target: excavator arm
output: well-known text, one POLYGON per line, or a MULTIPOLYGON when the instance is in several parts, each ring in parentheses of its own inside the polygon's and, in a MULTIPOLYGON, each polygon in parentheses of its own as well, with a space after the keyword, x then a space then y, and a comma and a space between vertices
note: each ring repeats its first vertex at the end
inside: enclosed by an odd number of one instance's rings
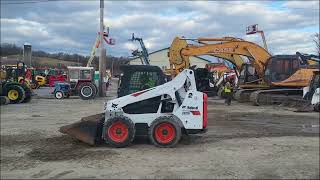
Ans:
POLYGON ((187 47, 188 45, 187 41, 185 40, 183 40, 178 37, 176 37, 173 41, 169 49, 169 61, 170 65, 171 75, 173 77, 180 73, 181 72, 185 69, 190 68, 190 63, 189 56, 183 55, 181 54, 181 50, 187 47))
POLYGON ((226 61, 231 62, 234 66, 235 64, 236 69, 239 71, 240 71, 242 67, 245 63, 241 56, 240 55, 226 54, 218 54, 214 55, 211 55, 215 57, 221 58, 226 61))
POLYGON ((216 38, 200 38, 196 39, 201 45, 197 46, 188 44, 185 39, 180 38, 176 37, 172 43, 169 53, 169 58, 171 71, 175 74, 177 74, 185 68, 190 68, 189 56, 206 55, 211 55, 216 57, 220 57, 236 65, 237 69, 241 69, 241 68, 244 63, 241 55, 255 60, 252 63, 261 78, 264 74, 264 68, 268 60, 271 56, 265 49, 256 44, 237 38, 230 37, 216 38), (210 44, 207 42, 217 42, 214 44, 210 44))
MULTIPOLYGON (((210 56, 212 56, 220 58, 233 64, 239 72, 242 68, 242 67, 244 64, 245 63, 241 56, 236 54, 227 54, 221 53, 223 54, 215 54, 210 56)), ((208 41, 216 40, 223 41, 233 41, 242 40, 242 39, 231 37, 225 37, 223 38, 199 38, 197 41, 198 43, 206 45, 209 44, 205 41, 207 40, 208 41)))
POLYGON ((246 56, 247 57, 255 59, 252 63, 255 68, 256 69, 259 76, 262 77, 264 76, 264 68, 267 64, 268 60, 271 56, 265 49, 253 43, 245 41, 231 41, 229 42, 225 42, 217 44, 208 44, 204 46, 189 46, 181 50, 181 54, 185 56, 206 55, 211 55, 228 54, 233 55, 233 54, 246 56))

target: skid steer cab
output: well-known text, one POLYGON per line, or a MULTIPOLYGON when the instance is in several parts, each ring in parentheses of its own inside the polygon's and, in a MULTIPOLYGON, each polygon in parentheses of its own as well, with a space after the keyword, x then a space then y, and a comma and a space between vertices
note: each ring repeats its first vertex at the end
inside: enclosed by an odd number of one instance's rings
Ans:
POLYGON ((165 83, 166 82, 164 73, 163 72, 158 66, 144 65, 122 65, 121 67, 120 65, 121 75, 118 82, 118 88, 117 93, 118 97, 120 97, 139 91, 160 85, 165 83))
POLYGON ((152 143, 159 147, 174 147, 179 141, 182 134, 205 133, 208 119, 207 112, 207 94, 197 91, 193 70, 185 69, 177 76, 173 80, 161 85, 140 91, 112 100, 106 102, 104 108, 104 113, 91 116, 84 118, 79 122, 69 125, 61 127, 60 132, 68 134, 82 141, 93 145, 102 142, 109 144, 114 147, 125 147, 129 145, 137 135, 148 135, 152 143))

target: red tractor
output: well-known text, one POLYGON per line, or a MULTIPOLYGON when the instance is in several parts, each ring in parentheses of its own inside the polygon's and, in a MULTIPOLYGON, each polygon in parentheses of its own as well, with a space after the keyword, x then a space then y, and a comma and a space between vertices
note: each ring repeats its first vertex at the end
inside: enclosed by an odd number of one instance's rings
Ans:
POLYGON ((66 76, 64 74, 62 69, 44 68, 38 68, 35 70, 35 74, 38 75, 39 75, 45 78, 41 83, 42 84, 38 83, 42 86, 46 86, 45 85, 50 87, 54 87, 55 82, 65 82, 66 80, 66 76))
MULTIPOLYGON (((70 89, 71 95, 79 95, 82 99, 86 100, 95 98, 98 92, 98 88, 94 82, 94 71, 93 67, 84 67, 68 66, 67 69, 67 83, 71 84, 70 85, 69 87, 70 89)), ((61 99, 65 97, 60 95, 62 94, 67 94, 63 92, 60 92, 60 86, 58 85, 59 86, 55 86, 55 90, 53 92, 56 98, 61 99)), ((64 90, 67 91, 69 90, 64 90)))

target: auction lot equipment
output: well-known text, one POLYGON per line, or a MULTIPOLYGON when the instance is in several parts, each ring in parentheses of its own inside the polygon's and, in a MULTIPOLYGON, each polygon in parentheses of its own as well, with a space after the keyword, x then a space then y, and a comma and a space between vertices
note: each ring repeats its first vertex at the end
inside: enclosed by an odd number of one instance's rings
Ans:
POLYGON ((1 96, 5 96, 11 101, 9 102, 14 104, 19 103, 25 103, 30 101, 31 99, 31 89, 26 84, 22 84, 15 82, 1 82, 1 96))
POLYGON ((30 86, 26 83, 28 81, 24 81, 25 69, 24 63, 18 63, 18 65, 13 69, 3 66, 1 68, 1 76, 0 81, 1 87, 0 91, 1 101, 1 106, 2 104, 15 103, 25 103, 30 101, 31 99, 31 94, 32 94, 30 86), (5 70, 9 69, 9 71, 8 72, 5 70))
POLYGON ((55 98, 58 99, 69 98, 71 94, 71 90, 70 85, 69 83, 61 82, 56 82, 55 85, 54 91, 51 93, 54 94, 55 98))
POLYGON ((164 84, 127 95, 113 100, 107 101, 105 105, 104 113, 83 118, 80 122, 61 127, 60 132, 70 135, 82 141, 92 145, 104 142, 109 144, 114 147, 126 147, 131 143, 136 135, 148 135, 153 144, 160 147, 172 147, 178 143, 182 134, 191 134, 205 132, 207 124, 207 94, 197 91, 193 70, 185 69, 177 76, 172 80, 164 84))
POLYGON ((303 111, 302 109, 309 109, 306 107, 310 107, 315 111, 319 112, 320 110, 320 72, 319 70, 315 70, 313 76, 313 77, 309 85, 309 86, 303 88, 303 99, 306 100, 307 100, 307 105, 301 107, 303 108, 299 111, 303 111))
POLYGON ((79 95, 81 99, 86 100, 95 98, 98 92, 98 89, 95 83, 94 76, 94 68, 92 67, 84 67, 72 66, 68 66, 67 69, 67 80, 65 81, 55 81, 54 88, 52 94, 54 94, 55 98, 60 99, 67 98, 72 95, 79 95))
MULTIPOLYGON (((169 56, 170 62, 175 62, 174 68, 177 75, 181 69, 189 66, 189 56, 206 55, 219 56, 222 54, 239 55, 247 57, 251 60, 251 64, 254 68, 256 73, 254 79, 248 79, 246 73, 240 72, 239 85, 241 89, 235 93, 235 98, 240 100, 245 99, 249 99, 254 105, 267 104, 277 104, 287 100, 289 96, 292 97, 302 97, 302 88, 308 85, 312 77, 313 71, 317 66, 309 63, 309 61, 301 57, 299 52, 295 55, 279 55, 273 56, 263 48, 254 43, 237 38, 230 37, 214 38, 204 38, 190 39, 177 37, 174 40, 170 48, 169 56), (191 45, 186 42, 186 40, 192 40, 199 43, 201 45, 191 45), (242 73, 245 77, 241 78, 242 73)), ((243 71, 248 72, 245 69, 243 71)))

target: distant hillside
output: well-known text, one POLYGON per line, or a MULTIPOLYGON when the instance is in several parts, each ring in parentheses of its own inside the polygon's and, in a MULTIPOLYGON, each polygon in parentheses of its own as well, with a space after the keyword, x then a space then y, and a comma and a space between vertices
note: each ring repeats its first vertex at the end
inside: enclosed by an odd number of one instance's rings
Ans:
MULTIPOLYGON (((90 56, 84 56, 77 54, 70 54, 62 52, 56 53, 49 53, 42 51, 32 51, 32 64, 34 68, 41 67, 57 67, 62 68, 67 66, 76 65, 81 65, 85 66, 90 56)), ((3 43, 0 47, 1 64, 15 64, 17 60, 22 60, 23 48, 19 47, 14 44, 3 43)), ((107 56, 107 69, 111 69, 112 63, 116 73, 119 69, 119 65, 128 63, 128 58, 124 57, 107 56)), ((93 63, 92 61, 92 66, 98 68, 98 59, 99 58, 95 57, 93 63)))
MULTIPOLYGON (((75 66, 82 65, 82 63, 74 62, 70 61, 66 61, 54 58, 44 57, 40 57, 32 56, 32 63, 33 67, 55 67, 64 68, 67 66, 75 66)), ((15 63, 19 60, 22 60, 22 56, 20 55, 11 55, 7 56, 1 57, 1 63, 2 65, 7 64, 17 64, 15 63)))

